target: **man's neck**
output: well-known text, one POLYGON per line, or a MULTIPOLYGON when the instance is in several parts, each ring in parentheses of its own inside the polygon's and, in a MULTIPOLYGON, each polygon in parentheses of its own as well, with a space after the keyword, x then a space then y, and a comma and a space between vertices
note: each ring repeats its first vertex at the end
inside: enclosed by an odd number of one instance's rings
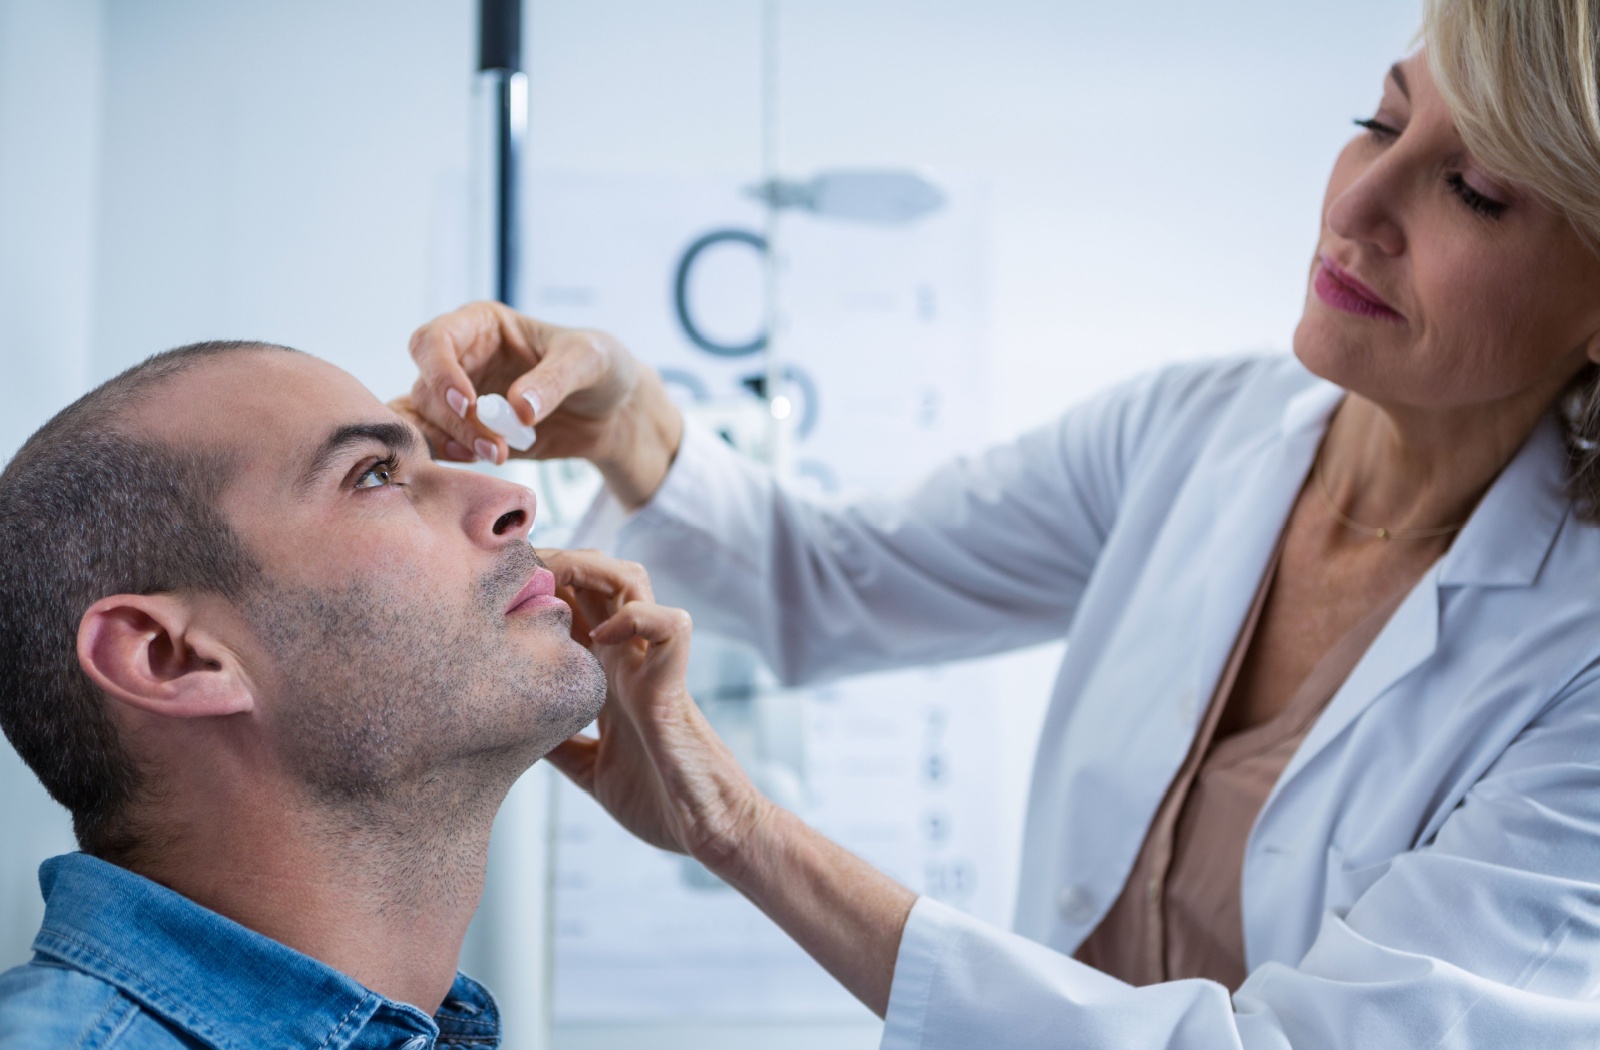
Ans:
POLYGON ((408 1003, 430 1014, 437 1011, 453 983, 463 938, 481 897, 496 797, 484 803, 386 806, 380 811, 245 805, 246 813, 232 812, 222 827, 212 820, 165 822, 159 857, 139 859, 128 866, 207 908, 332 967, 391 1000, 408 1003))

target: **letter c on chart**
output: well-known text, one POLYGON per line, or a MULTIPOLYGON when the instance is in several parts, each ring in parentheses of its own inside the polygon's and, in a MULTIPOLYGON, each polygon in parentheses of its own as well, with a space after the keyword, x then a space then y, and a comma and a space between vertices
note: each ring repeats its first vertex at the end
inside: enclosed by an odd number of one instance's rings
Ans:
POLYGON ((765 350, 770 339, 765 329, 749 342, 730 344, 720 343, 707 336, 699 327, 691 312, 688 294, 689 282, 696 262, 706 250, 720 244, 730 243, 747 245, 754 248, 764 257, 768 249, 767 240, 761 236, 748 230, 730 228, 711 231, 698 238, 688 247, 679 261, 674 280, 674 305, 677 319, 685 334, 696 347, 708 353, 721 357, 742 357, 765 350))

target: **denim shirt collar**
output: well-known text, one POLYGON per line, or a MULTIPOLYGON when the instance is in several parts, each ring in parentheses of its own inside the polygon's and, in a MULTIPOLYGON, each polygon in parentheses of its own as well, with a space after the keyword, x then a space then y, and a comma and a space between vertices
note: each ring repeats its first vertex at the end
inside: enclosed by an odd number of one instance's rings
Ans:
POLYGON ((304 1046, 327 1050, 493 1048, 500 1045, 500 1022, 493 998, 480 985, 459 973, 441 1010, 432 1018, 413 1006, 389 1000, 326 965, 240 925, 134 873, 78 852, 45 861, 39 872, 47 913, 33 947, 38 954, 111 983, 145 1008, 215 1050, 253 1050, 265 1046, 304 1046))

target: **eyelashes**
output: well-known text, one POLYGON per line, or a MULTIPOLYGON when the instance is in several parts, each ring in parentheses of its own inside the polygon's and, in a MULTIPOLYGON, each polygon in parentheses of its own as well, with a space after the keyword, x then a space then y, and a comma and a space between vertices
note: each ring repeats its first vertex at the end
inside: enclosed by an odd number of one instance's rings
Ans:
POLYGON ((375 462, 357 475, 354 486, 357 490, 382 487, 398 483, 394 476, 398 469, 398 458, 392 454, 375 462), (367 484, 368 478, 377 480, 378 484, 367 484))
POLYGON ((1398 137, 1399 131, 1374 119, 1356 119, 1353 123, 1375 137, 1385 141, 1390 141, 1398 137))
MULTIPOLYGON (((1505 203, 1494 199, 1474 189, 1460 172, 1453 172, 1446 177, 1445 181, 1448 188, 1464 205, 1476 214, 1489 219, 1498 219, 1503 216, 1509 206, 1505 203)), ((1388 144, 1398 139, 1401 131, 1374 118, 1354 120, 1355 124, 1381 143, 1388 144)))
POLYGON ((1453 192, 1470 208, 1479 214, 1491 219, 1499 219, 1507 209, 1506 204, 1488 197, 1474 189, 1465 180, 1461 173, 1454 173, 1447 177, 1447 183, 1453 192))

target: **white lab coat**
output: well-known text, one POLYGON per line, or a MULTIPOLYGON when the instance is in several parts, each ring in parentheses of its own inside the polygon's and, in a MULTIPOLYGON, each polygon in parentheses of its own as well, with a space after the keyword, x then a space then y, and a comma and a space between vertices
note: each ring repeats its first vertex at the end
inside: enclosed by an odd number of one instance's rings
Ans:
POLYGON ((661 491, 630 519, 602 497, 592 525, 651 570, 660 599, 689 606, 700 625, 755 643, 787 682, 988 653, 1067 635, 1070 640, 1037 752, 1015 933, 999 930, 925 898, 916 904, 898 950, 884 1048, 1207 1048, 1594 1047, 1600 1044, 1600 530, 1576 522, 1563 493, 1565 454, 1556 424, 1543 423, 1492 487, 1446 557, 1419 582, 1311 730, 1262 810, 1248 842, 1241 892, 1249 979, 1235 995, 1204 979, 1134 988, 1069 958, 1119 895, 1160 801, 1183 759, 1341 392, 1284 357, 1175 367, 1112 391, 1013 443, 944 467, 907 495, 825 507, 787 492, 709 435, 692 428, 661 491))

